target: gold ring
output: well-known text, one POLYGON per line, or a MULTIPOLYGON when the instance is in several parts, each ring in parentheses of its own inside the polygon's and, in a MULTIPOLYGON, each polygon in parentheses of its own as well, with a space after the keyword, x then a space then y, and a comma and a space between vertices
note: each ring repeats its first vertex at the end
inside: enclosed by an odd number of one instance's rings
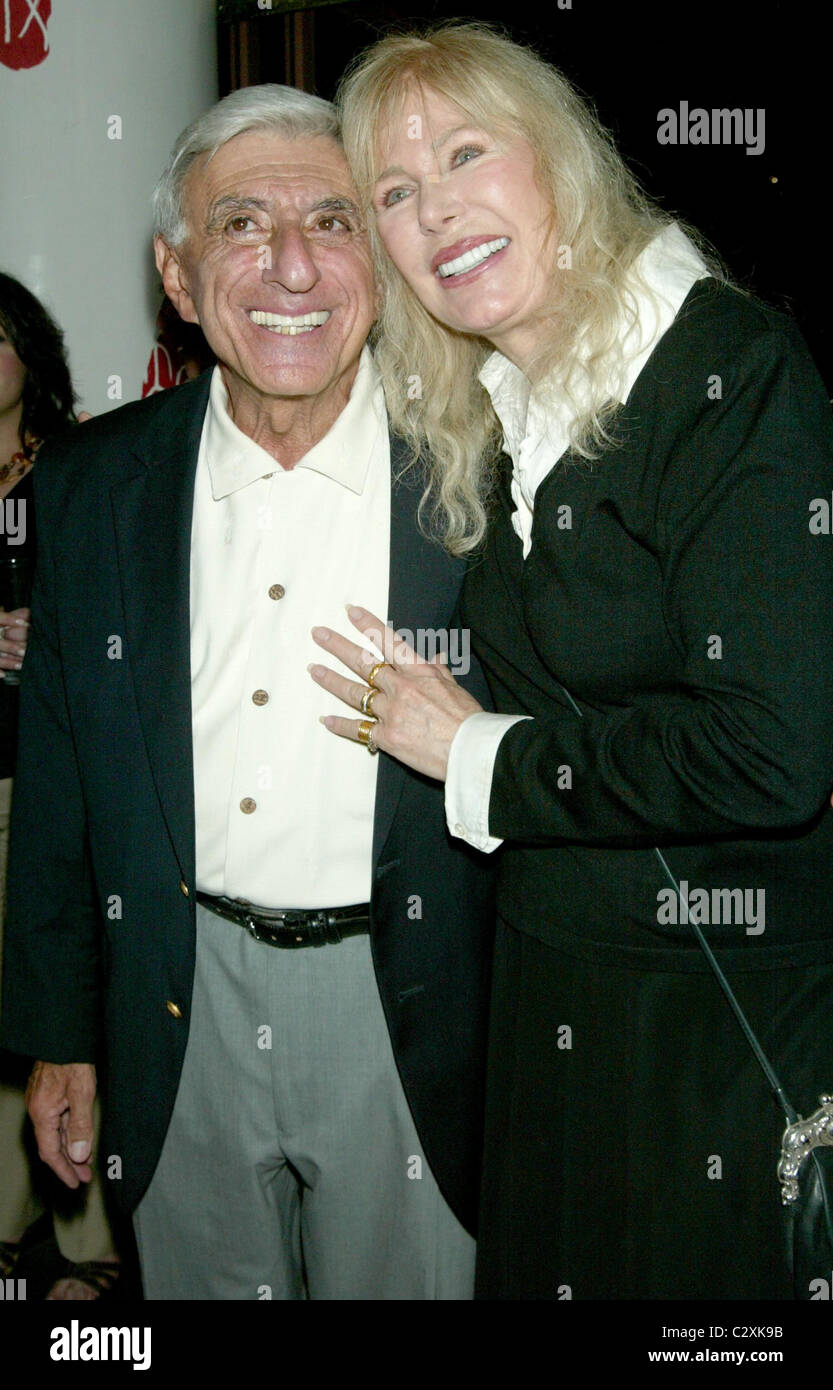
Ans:
POLYGON ((366 720, 359 724, 357 736, 360 743, 367 748, 369 753, 373 755, 377 753, 378 749, 373 741, 372 735, 375 725, 375 721, 366 720))
POLYGON ((369 687, 363 694, 360 703, 360 709, 363 715, 372 714, 372 702, 376 695, 381 692, 376 687, 369 687))
POLYGON ((378 673, 383 667, 390 666, 390 664, 385 661, 379 661, 372 667, 366 679, 369 686, 374 687, 375 683, 375 679, 378 673))

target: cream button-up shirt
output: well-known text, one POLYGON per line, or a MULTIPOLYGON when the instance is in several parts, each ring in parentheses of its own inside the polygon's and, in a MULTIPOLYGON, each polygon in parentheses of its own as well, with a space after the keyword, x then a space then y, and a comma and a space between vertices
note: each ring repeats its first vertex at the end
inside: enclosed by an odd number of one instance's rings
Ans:
POLYGON ((387 416, 382 389, 370 351, 365 347, 347 406, 324 437, 288 472, 232 422, 222 373, 215 367, 201 440, 195 483, 190 573, 192 708, 196 825, 196 882, 201 891, 240 899, 263 907, 318 908, 365 902, 370 898, 377 762, 362 746, 335 736, 319 723, 320 714, 345 713, 344 704, 313 684, 306 667, 313 662, 331 663, 309 634, 315 624, 346 632, 345 604, 359 602, 380 614, 387 613, 390 551, 390 461, 387 416))

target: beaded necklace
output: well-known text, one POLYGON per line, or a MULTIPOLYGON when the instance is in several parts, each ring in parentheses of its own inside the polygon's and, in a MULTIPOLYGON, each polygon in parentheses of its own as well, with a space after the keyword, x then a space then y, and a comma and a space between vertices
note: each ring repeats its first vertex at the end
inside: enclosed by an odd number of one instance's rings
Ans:
POLYGON ((15 482, 19 481, 30 468, 42 443, 40 439, 30 436, 24 444, 22 449, 14 453, 6 464, 0 466, 0 486, 11 480, 15 482))

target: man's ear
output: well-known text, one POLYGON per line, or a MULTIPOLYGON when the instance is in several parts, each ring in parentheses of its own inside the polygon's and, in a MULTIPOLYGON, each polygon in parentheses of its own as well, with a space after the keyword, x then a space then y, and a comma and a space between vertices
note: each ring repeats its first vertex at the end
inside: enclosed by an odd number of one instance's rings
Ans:
POLYGON ((173 304, 182 319, 193 324, 199 324, 198 315, 187 284, 186 273, 177 250, 169 246, 158 234, 154 239, 154 248, 155 260, 167 297, 173 304))

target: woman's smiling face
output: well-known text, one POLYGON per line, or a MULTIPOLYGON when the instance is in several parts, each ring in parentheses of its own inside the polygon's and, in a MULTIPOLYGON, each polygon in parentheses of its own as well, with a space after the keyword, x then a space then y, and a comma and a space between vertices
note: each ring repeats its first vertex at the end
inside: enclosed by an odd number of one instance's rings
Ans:
POLYGON ((380 140, 380 174, 374 186, 373 201, 379 234, 394 265, 429 312, 451 329, 484 337, 522 368, 539 345, 551 299, 555 244, 554 216, 536 181, 534 151, 522 137, 502 138, 475 124, 458 105, 428 89, 413 89, 413 100, 402 103, 400 116, 380 140))

